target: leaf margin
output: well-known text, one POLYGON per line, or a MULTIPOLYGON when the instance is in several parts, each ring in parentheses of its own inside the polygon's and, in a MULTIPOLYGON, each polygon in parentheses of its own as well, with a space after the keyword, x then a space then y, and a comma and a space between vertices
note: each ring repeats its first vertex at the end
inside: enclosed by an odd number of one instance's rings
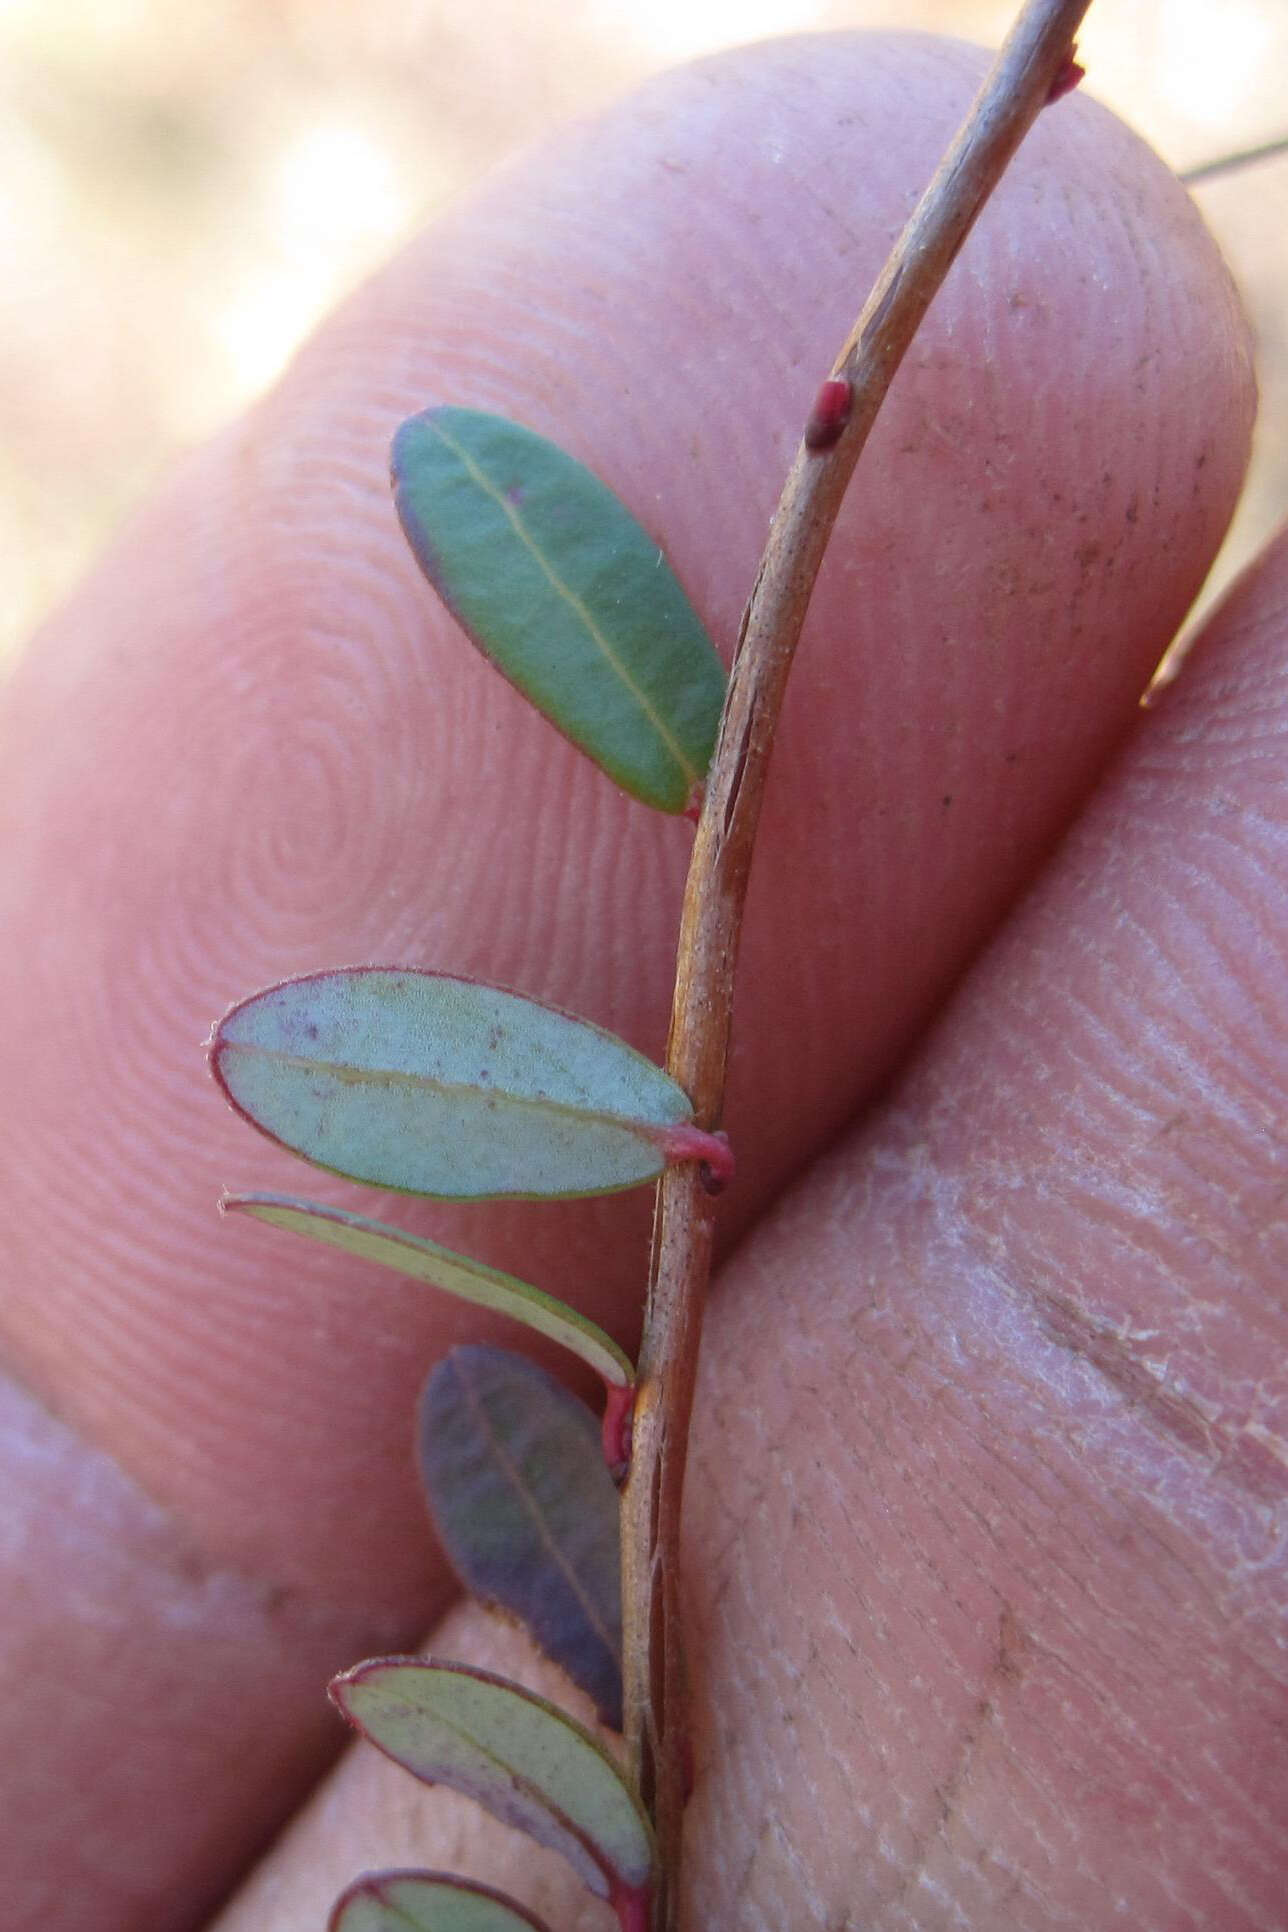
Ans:
POLYGON ((430 1239, 350 1210, 270 1191, 236 1192, 225 1190, 219 1201, 220 1213, 240 1214, 385 1267, 464 1302, 496 1312, 563 1346, 594 1370, 609 1387, 631 1388, 635 1380, 635 1366, 610 1335, 578 1310, 517 1277, 448 1248, 430 1239), (428 1266, 407 1265, 418 1260, 440 1263, 496 1287, 496 1298, 470 1293, 434 1277, 428 1266), (370 1241, 373 1247, 386 1244, 406 1254, 407 1262, 381 1255, 310 1227, 297 1226, 290 1217, 352 1230, 370 1241))

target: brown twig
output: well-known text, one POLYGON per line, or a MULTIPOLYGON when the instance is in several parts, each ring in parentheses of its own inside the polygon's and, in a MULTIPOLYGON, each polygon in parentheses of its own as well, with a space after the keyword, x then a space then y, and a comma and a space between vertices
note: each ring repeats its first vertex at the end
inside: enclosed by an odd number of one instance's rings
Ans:
MULTIPOLYGON (((836 435, 835 389, 825 404, 824 436, 796 454, 743 619, 720 733, 686 882, 667 1068, 691 1096, 699 1126, 716 1127, 723 1103, 736 960, 745 893, 773 737, 791 662, 819 566, 846 486, 900 361, 980 210, 1042 106, 1071 84, 1072 40, 1090 0, 1028 0, 974 104, 886 265, 831 373, 850 386, 850 416, 836 435)), ((659 1930, 677 1925, 678 1869, 688 1758, 678 1592, 680 1512, 689 1425, 712 1246, 714 1205, 692 1166, 671 1168, 660 1186, 630 1474, 623 1496, 624 1685, 628 1760, 656 1826, 662 1875, 654 1921, 659 1930)))

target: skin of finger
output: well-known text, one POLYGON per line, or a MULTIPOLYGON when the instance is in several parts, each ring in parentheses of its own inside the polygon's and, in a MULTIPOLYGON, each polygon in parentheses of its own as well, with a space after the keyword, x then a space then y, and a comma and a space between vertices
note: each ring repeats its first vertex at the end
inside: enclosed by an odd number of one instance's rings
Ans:
MULTIPOLYGON (((212 1219, 217 1184, 312 1185, 227 1116, 202 1081, 195 1044, 224 1003, 259 982, 347 959, 402 959, 488 976, 584 1012, 659 1051, 686 832, 618 799, 464 649, 403 558, 379 479, 390 424, 440 397, 510 410, 591 460, 662 537, 717 635, 728 642, 799 423, 865 286, 963 107, 982 62, 964 49, 839 39, 754 50, 668 81, 494 185, 354 300, 257 414, 192 463, 26 660, 4 697, 4 1074, 10 1263, 1 1323, 11 1369, 40 1404, 114 1456, 139 1499, 134 1547, 149 1562, 148 1509, 167 1512, 170 1564, 194 1576, 189 1615, 220 1625, 209 1578, 255 1579, 278 1629, 323 1648, 404 1627, 440 1586, 407 1466, 411 1395, 431 1356, 478 1325, 396 1283, 351 1268, 212 1219)), ((782 739, 749 926, 729 1124, 746 1149, 734 1230, 872 1089, 1055 836, 1116 738, 1224 528, 1245 455, 1252 396, 1243 328, 1224 272, 1185 198, 1112 119, 1076 98, 1044 118, 910 356, 824 575, 782 739)), ((640 1294, 647 1202, 404 1215, 629 1327, 640 1294)), ((243 1796, 240 1764, 259 1715, 232 1713, 223 1681, 210 1688, 226 1775, 202 1790, 213 1814, 243 1796)), ((119 1734, 112 1707, 87 1697, 64 1751, 80 1775, 119 1734)), ((66 1616, 42 1654, 65 1685, 97 1667, 81 1617, 66 1616)), ((170 1800, 163 1738, 144 1822, 155 1875, 157 1807, 170 1800)), ((103 1887, 68 1922, 111 1923, 103 1887)), ((140 1659, 169 1655, 161 1627, 137 1631, 140 1659)), ((115 1883, 139 1885, 122 1820, 115 1883)), ((20 1709, 37 1722, 40 1677, 20 1709)))
POLYGON ((720 1922, 717 1898, 748 1928, 781 1923, 774 1902, 805 1896, 807 1922, 929 1927, 1216 1926, 1234 1932, 1278 1923, 1283 1907, 1288 1493, 1288 1310, 1284 1307, 1288 1091, 1288 879, 1283 755, 1288 724, 1288 535, 1225 607, 1180 685, 1168 692, 1035 893, 972 978, 892 1104, 784 1210, 726 1295, 714 1328, 694 1489, 695 1676, 704 1685, 699 1760, 719 1768, 695 1804, 695 1923, 720 1922))
POLYGON ((320 1692, 339 1656, 349 1656, 353 1622, 339 1607, 285 1605, 269 1583, 201 1560, 162 1508, 141 1493, 108 1455, 94 1451, 25 1392, 0 1377, 0 1455, 6 1472, 0 1506, 4 1591, 0 1651, 5 1759, 0 1866, 6 1932, 72 1932, 72 1928, 177 1928, 198 1924, 294 1795, 303 1790, 338 1742, 339 1727, 320 1692))
MULTIPOLYGON (((1041 885, 977 967, 890 1102, 783 1200, 725 1270, 711 1311, 689 1497, 689 1566, 697 1783, 686 1832, 689 1924, 747 1928, 861 1925, 878 1932, 1134 1927, 1247 1932, 1279 1923, 1283 1896, 1288 1488, 1284 1114, 1288 1108, 1288 916, 1283 759, 1288 723, 1288 533, 1215 616, 1203 647, 1112 772, 1041 885)), ((602 1923, 572 1879, 455 1799, 425 1790, 355 1746, 214 1931, 303 1932, 358 1867, 447 1860, 580 1932, 602 1923)), ((461 1608, 435 1634, 433 1649, 551 1687, 524 1644, 476 1609, 461 1608)))

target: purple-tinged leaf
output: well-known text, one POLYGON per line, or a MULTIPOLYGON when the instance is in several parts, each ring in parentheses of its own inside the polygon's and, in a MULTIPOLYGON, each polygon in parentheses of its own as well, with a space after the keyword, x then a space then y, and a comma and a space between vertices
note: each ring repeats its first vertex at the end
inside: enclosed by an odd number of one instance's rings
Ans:
POLYGON ((225 1195, 220 1205, 224 1211, 244 1214, 390 1268, 467 1301, 505 1315, 557 1341, 583 1359, 609 1386, 626 1388, 633 1382, 634 1371, 629 1359, 609 1335, 576 1310, 519 1279, 418 1236, 348 1211, 275 1194, 225 1195))
POLYGON ((488 1887, 440 1872, 408 1870, 366 1873, 353 1882, 338 1899, 328 1922, 328 1932, 549 1932, 544 1923, 520 1905, 488 1887))
POLYGON ((725 676, 716 650, 656 543, 606 485, 560 448, 518 424, 481 412, 442 406, 412 418, 398 430, 391 453, 396 506, 405 534, 423 571, 472 640, 525 696, 626 791, 659 809, 682 814, 705 777, 724 700, 725 676))
POLYGON ((271 987, 234 1006, 216 1028, 211 1045, 211 1068, 234 1107, 267 1135, 323 1168, 382 1187, 443 1198, 571 1196, 615 1191, 656 1179, 668 1158, 702 1160, 720 1141, 692 1128, 689 1098, 663 1070, 610 1033, 560 1011, 492 986, 413 969, 348 968, 306 976, 271 987))
POLYGON ((361 1663, 333 1680, 331 1694, 338 1707, 373 1744, 424 1781, 444 1784, 475 1799, 498 1818, 565 1856, 592 1892, 613 1902, 623 1923, 645 1923, 637 1910, 652 1881, 654 1854, 652 1834, 639 1801, 600 1742, 556 1706, 492 1674, 463 1666, 392 1656, 361 1663))
POLYGON ((599 1426, 586 1406, 533 1361, 486 1344, 456 1347, 435 1367, 422 1396, 419 1415, 419 1461, 434 1523, 456 1571, 471 1594, 518 1617, 545 1653, 594 1701, 601 1722, 620 1730, 622 1714, 619 1502, 601 1451, 599 1426))

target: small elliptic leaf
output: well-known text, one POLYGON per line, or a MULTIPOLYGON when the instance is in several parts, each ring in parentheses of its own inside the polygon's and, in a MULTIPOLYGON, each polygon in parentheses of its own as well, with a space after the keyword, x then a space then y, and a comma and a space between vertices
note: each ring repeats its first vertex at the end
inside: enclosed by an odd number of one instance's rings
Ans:
POLYGON ((267 989, 234 1006, 217 1026, 211 1045, 211 1068, 234 1107, 263 1132, 318 1166, 380 1187, 442 1198, 574 1196, 616 1191, 654 1180, 666 1162, 668 1130, 684 1125, 682 1157, 689 1157, 691 1106, 682 1089, 654 1064, 615 1036, 555 1009, 485 984, 412 969, 354 967, 305 976, 267 989))
POLYGON ((353 1882, 338 1899, 328 1922, 328 1932, 549 1932, 544 1923, 515 1902, 487 1887, 440 1872, 407 1870, 366 1873, 353 1882))
POLYGON ((396 505, 405 534, 426 576, 470 637, 525 696, 627 792, 660 809, 680 814, 706 777, 724 697, 725 675, 714 646, 656 543, 606 485, 556 445, 504 417, 443 406, 413 417, 397 431, 391 456, 396 505))
POLYGON ((517 1278, 420 1237, 356 1213, 277 1194, 225 1195, 220 1205, 227 1212, 240 1213, 338 1248, 518 1321, 569 1348, 612 1386, 630 1386, 634 1373, 630 1360, 611 1337, 578 1311, 517 1278))
POLYGON ((419 1410, 419 1461, 434 1523, 451 1561, 471 1594, 518 1617, 548 1657, 594 1700, 601 1722, 622 1729, 620 1555, 620 1507, 615 1487, 602 1456, 599 1425, 583 1403, 535 1363, 515 1353, 482 1344, 456 1347, 438 1364, 426 1384, 419 1410))
POLYGON ((613 1900, 641 1893, 651 1880, 654 1853, 651 1833, 643 1810, 608 1753, 590 1733, 548 1701, 489 1673, 459 1665, 394 1656, 361 1663, 333 1680, 331 1694, 338 1707, 371 1742, 426 1783, 443 1783, 475 1799, 501 1821, 521 1829, 539 1843, 562 1853, 595 1895, 613 1900))

